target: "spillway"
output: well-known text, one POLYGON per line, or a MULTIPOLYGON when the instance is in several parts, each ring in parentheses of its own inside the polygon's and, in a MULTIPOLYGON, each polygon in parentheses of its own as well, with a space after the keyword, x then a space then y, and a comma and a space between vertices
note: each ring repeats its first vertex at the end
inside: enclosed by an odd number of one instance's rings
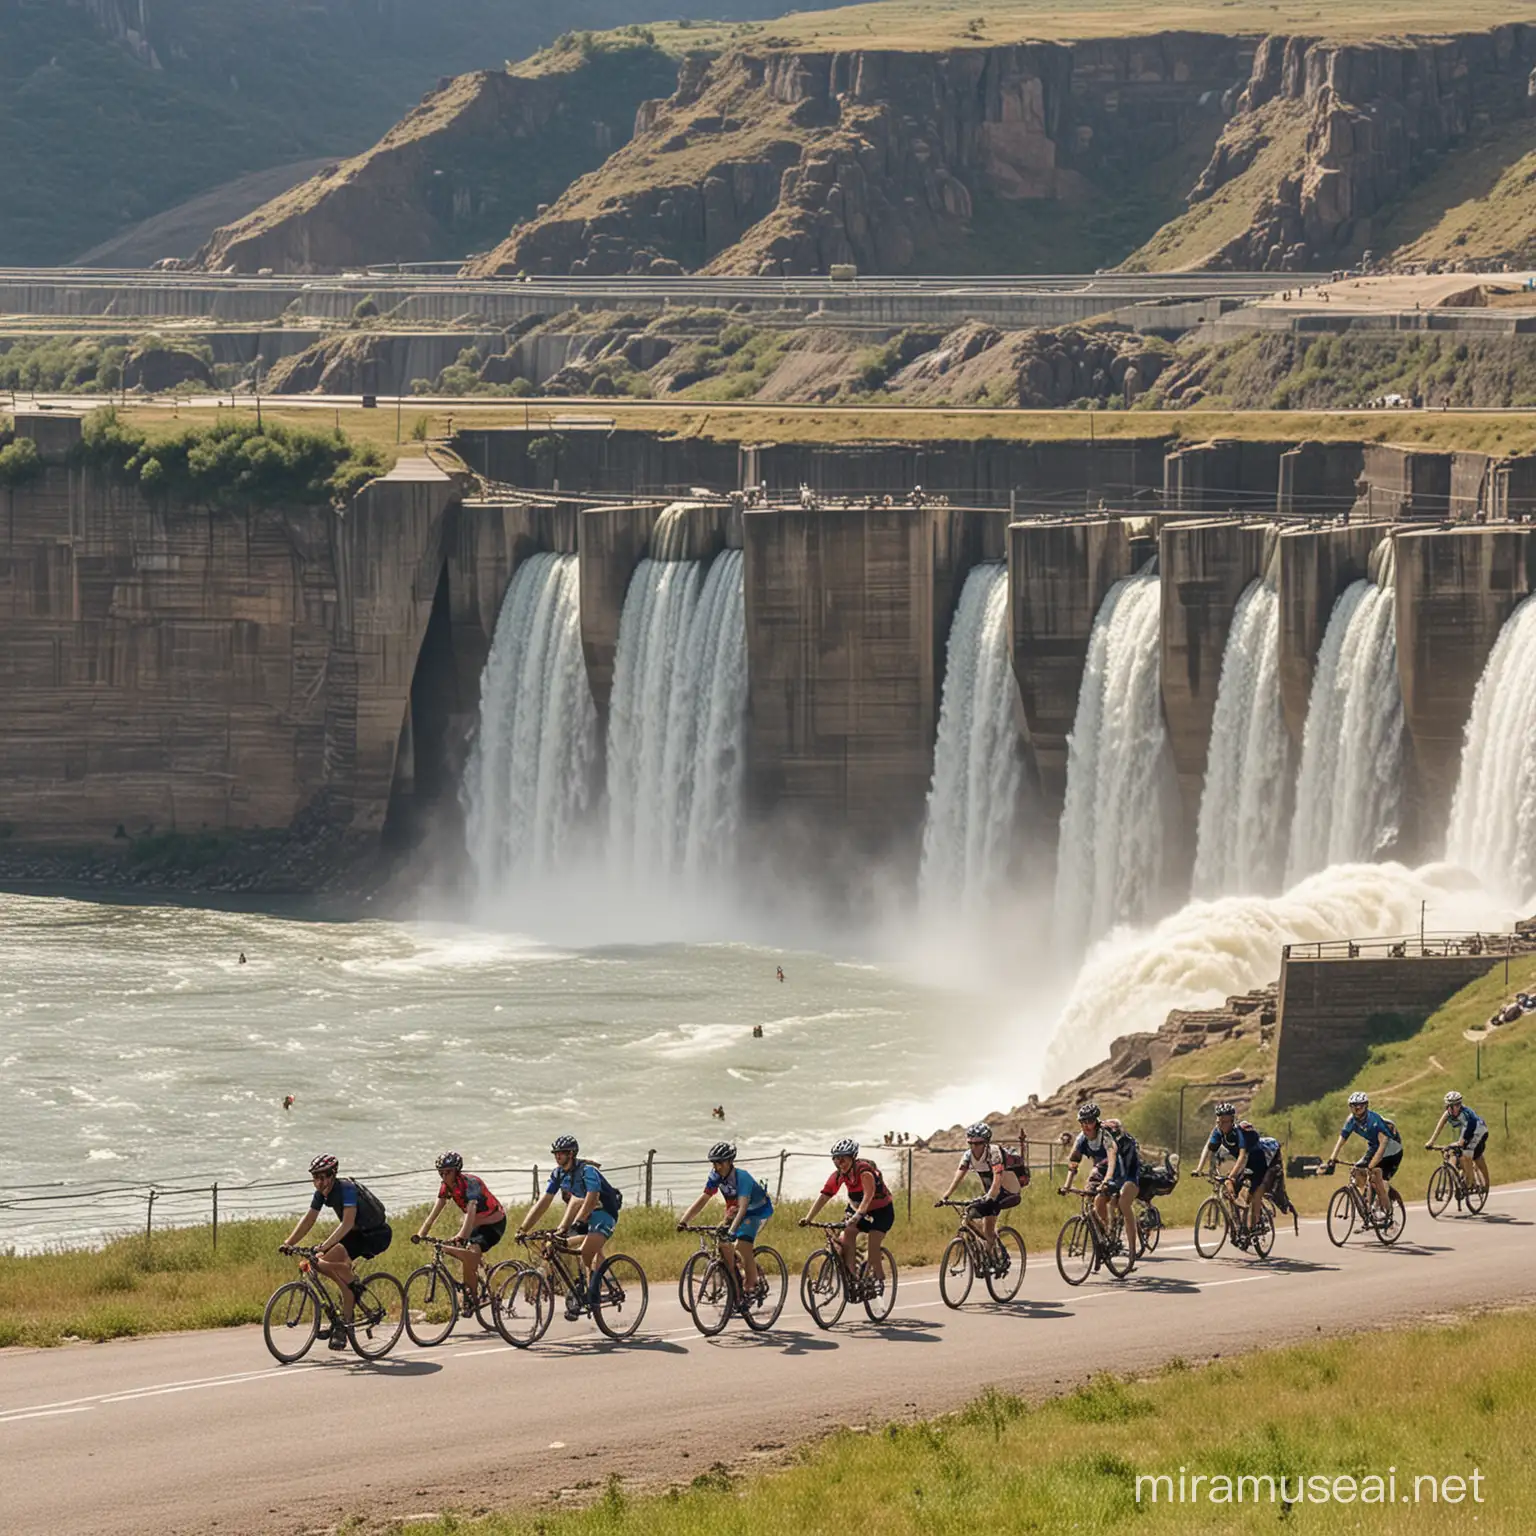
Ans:
POLYGON ((1283 717, 1279 663, 1280 607, 1278 594, 1271 581, 1254 580, 1240 598, 1224 654, 1214 714, 1207 770, 1199 816, 1193 890, 1196 897, 1273 893, 1283 882, 1293 776, 1292 755, 1283 717))
POLYGON ((1121 922, 1139 922, 1153 914, 1165 891, 1167 854, 1179 833, 1178 789, 1163 718, 1160 689, 1160 581, 1145 571, 1121 581, 1110 590, 1095 619, 1068 752, 1067 791, 1060 831, 1056 892, 1057 942, 1080 948, 1121 922))
POLYGON ((984 908, 1011 883, 1018 870, 1021 797, 1024 791, 1022 746, 1015 720, 1016 689, 1008 647, 1009 583, 1006 564, 977 565, 967 577, 950 632, 932 781, 928 796, 919 878, 920 903, 928 910, 972 912, 984 908))
POLYGON ((1394 850, 1400 831, 1404 761, 1403 702, 1397 669, 1393 545, 1385 539, 1372 555, 1372 579, 1354 583, 1343 592, 1334 606, 1319 656, 1305 728, 1287 865, 1288 884, 1333 864, 1374 860, 1394 850))
POLYGON ((464 784, 467 847, 482 893, 494 893, 528 877, 549 872, 579 854, 590 839, 599 785, 600 732, 583 658, 580 629, 578 560, 574 555, 538 553, 518 566, 503 601, 483 678, 479 730, 464 784))
POLYGON ((1521 900, 1536 893, 1536 599, 1524 600, 1503 626, 1478 685, 1466 732, 1459 776, 1449 821, 1446 858, 1473 871, 1487 887, 1521 900))

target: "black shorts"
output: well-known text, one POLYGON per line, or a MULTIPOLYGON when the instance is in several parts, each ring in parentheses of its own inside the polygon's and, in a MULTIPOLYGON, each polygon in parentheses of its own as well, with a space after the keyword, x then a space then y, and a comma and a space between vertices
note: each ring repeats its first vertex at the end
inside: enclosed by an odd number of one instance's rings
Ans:
POLYGON ((495 1246, 504 1237, 506 1230, 506 1218, 504 1214, 501 1219, 493 1223, 482 1225, 472 1230, 467 1239, 465 1246, 472 1246, 484 1252, 495 1246))
MULTIPOLYGON (((1383 1158, 1379 1165, 1379 1169, 1385 1179, 1390 1182, 1395 1176, 1401 1164, 1404 1153, 1400 1151, 1395 1154, 1383 1158)), ((1354 1166, 1363 1169, 1368 1169, 1370 1158, 1365 1158, 1354 1166)))
MULTIPOLYGON (((868 1232, 872 1230, 887 1233, 893 1229, 895 1218, 895 1208, 893 1202, 883 1207, 873 1209, 858 1219, 858 1230, 868 1232)), ((850 1205, 847 1215, 852 1216, 854 1211, 850 1205)))
POLYGON ((1140 1175, 1139 1159, 1130 1159, 1124 1164, 1117 1164, 1114 1176, 1100 1179, 1101 1188, 1105 1194, 1115 1194, 1127 1183, 1139 1189, 1140 1175))
POLYGON ((392 1240, 392 1230, 387 1224, 379 1228, 360 1230, 355 1228, 342 1238, 341 1244, 347 1254, 354 1262, 360 1259, 378 1257, 390 1247, 392 1240))
POLYGON ((1253 1190, 1265 1185, 1270 1176, 1271 1165, 1264 1160, 1251 1160, 1244 1168, 1242 1177, 1238 1182, 1238 1187, 1253 1190))
POLYGON ((1466 1153, 1475 1160, 1483 1157, 1489 1137, 1489 1131, 1485 1128, 1473 1143, 1463 1143, 1466 1153))
POLYGON ((1002 1210, 1017 1207, 1021 1203, 1019 1195, 1005 1192, 996 1196, 988 1195, 971 1202, 967 1208, 968 1217, 980 1219, 997 1216, 1002 1210))

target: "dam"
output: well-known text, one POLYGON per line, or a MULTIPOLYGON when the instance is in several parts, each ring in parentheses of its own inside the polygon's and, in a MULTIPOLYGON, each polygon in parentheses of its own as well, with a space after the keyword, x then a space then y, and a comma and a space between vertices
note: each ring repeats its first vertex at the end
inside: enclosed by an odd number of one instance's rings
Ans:
POLYGON ((1536 795, 1536 768, 1524 760, 1535 556, 1529 462, 1445 453, 1440 500, 1424 490, 1426 452, 1343 444, 1054 443, 750 449, 616 433, 571 436, 555 487, 523 433, 466 433, 457 446, 478 475, 409 457, 342 507, 190 507, 111 481, 79 456, 80 418, 52 411, 16 419, 43 457, 36 480, 0 491, 7 538, 0 561, 0 827, 9 848, 117 846, 164 833, 255 837, 323 822, 359 847, 391 838, 452 840, 486 889, 524 882, 580 856, 627 880, 704 881, 746 860, 849 890, 876 868, 945 905, 985 904, 1022 871, 1055 889, 1078 943, 1201 895, 1264 894, 1339 860, 1458 856, 1491 881, 1536 869, 1524 803, 1536 795))

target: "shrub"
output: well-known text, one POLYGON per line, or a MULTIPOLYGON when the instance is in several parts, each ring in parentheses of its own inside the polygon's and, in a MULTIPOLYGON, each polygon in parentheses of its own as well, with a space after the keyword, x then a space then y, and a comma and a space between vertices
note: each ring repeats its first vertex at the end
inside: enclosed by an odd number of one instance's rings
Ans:
POLYGON ((43 463, 35 442, 27 438, 20 438, 0 449, 0 485, 12 490, 35 479, 42 473, 43 463))

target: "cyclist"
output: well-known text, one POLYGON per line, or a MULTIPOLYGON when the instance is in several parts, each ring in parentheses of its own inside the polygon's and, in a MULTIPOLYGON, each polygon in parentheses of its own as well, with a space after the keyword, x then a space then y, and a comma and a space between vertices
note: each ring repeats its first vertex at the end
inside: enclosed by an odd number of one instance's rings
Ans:
POLYGON ((462 1261, 465 1288, 470 1298, 474 1296, 482 1256, 498 1243, 505 1234, 507 1217, 504 1208, 479 1177, 463 1173, 463 1156, 454 1150, 440 1154, 434 1165, 442 1178, 436 1202, 412 1239, 414 1243, 425 1239, 451 1199, 464 1215, 453 1245, 445 1250, 462 1261))
POLYGON ((720 1142, 711 1147, 708 1156, 712 1166, 703 1191, 677 1222, 680 1231, 690 1223, 717 1192, 725 1203, 728 1231, 727 1241, 732 1245, 742 1276, 743 1295, 749 1305, 754 1298, 760 1278, 754 1251, 755 1238, 773 1213, 774 1207, 765 1187, 736 1165, 737 1148, 732 1142, 720 1142))
POLYGON ((1357 1134, 1366 1144, 1366 1154, 1354 1165, 1356 1170, 1367 1173, 1380 1206, 1381 1220, 1389 1220, 1391 1211, 1389 1186, 1402 1160, 1403 1146, 1394 1124, 1369 1107, 1369 1096, 1358 1090, 1349 1096, 1349 1116, 1342 1127, 1335 1147, 1324 1165, 1324 1173, 1332 1174, 1347 1138, 1357 1134))
MULTIPOLYGON (((557 1136, 550 1146, 556 1163, 544 1193, 524 1217, 518 1229, 519 1237, 536 1226, 557 1192, 564 1202, 564 1213, 556 1228, 559 1238, 579 1237, 580 1268, 587 1285, 586 1304, 595 1309, 597 1298, 596 1275, 606 1241, 613 1235, 623 1196, 601 1175, 597 1164, 579 1159, 579 1145, 577 1137, 567 1134, 557 1136)), ((571 1293, 566 1300, 566 1318, 571 1321, 579 1317, 584 1306, 580 1298, 571 1293)))
MULTIPOLYGON (((309 1208, 279 1249, 283 1252, 299 1244, 315 1223, 321 1210, 328 1206, 338 1218, 338 1225, 319 1245, 318 1269, 336 1284, 341 1294, 343 1320, 350 1327, 359 1286, 352 1267, 354 1260, 378 1257, 389 1248, 393 1236, 381 1200, 356 1179, 339 1179, 339 1160, 332 1154, 320 1154, 309 1165, 315 1191, 309 1208)), ((345 1334, 328 1333, 328 1348, 340 1352, 348 1347, 345 1334)))
POLYGON ((1458 1145, 1470 1157, 1476 1182, 1485 1190, 1489 1189, 1490 1180, 1484 1154, 1489 1136, 1489 1126, 1470 1106, 1466 1106, 1460 1091, 1452 1090, 1445 1095, 1443 1112, 1425 1148, 1432 1151, 1442 1126, 1460 1132, 1458 1145))
POLYGON ((1238 1121, 1235 1106, 1227 1101, 1215 1105, 1216 1122, 1197 1165, 1197 1174, 1203 1171, 1208 1157, 1213 1155, 1218 1163, 1224 1152, 1235 1160, 1226 1182, 1228 1195, 1236 1204, 1240 1191, 1246 1190, 1245 1223, 1251 1230, 1257 1220, 1263 1198, 1273 1185, 1278 1159, 1272 1160, 1259 1132, 1249 1121, 1238 1121))
POLYGON ((870 1270, 874 1277, 876 1297, 884 1292, 883 1238, 894 1226, 896 1206, 878 1168, 872 1161, 859 1157, 859 1143, 848 1137, 838 1141, 830 1150, 834 1171, 799 1225, 808 1226, 828 1201, 836 1196, 840 1189, 846 1191, 847 1207, 844 1231, 840 1241, 844 1263, 849 1273, 855 1273, 857 1233, 867 1233, 870 1270))
POLYGON ((1094 1210, 1104 1231, 1110 1230, 1109 1198, 1115 1196, 1123 1219, 1126 1246, 1133 1264, 1138 1254, 1138 1227, 1135 1210, 1140 1175, 1139 1150, 1136 1141, 1116 1121, 1113 1126, 1102 1121, 1097 1102, 1088 1101, 1078 1108, 1080 1130, 1068 1158, 1069 1177, 1060 1193, 1072 1194, 1080 1164, 1084 1157, 1092 1156, 1095 1168, 1088 1187, 1095 1195, 1094 1210))
POLYGON ((1021 1157, 993 1144, 992 1129, 988 1123, 978 1122, 967 1129, 968 1150, 962 1157, 949 1186, 935 1204, 942 1207, 969 1172, 976 1172, 983 1187, 983 1197, 968 1204, 966 1221, 983 1239, 986 1250, 1001 1275, 1009 1262, 1006 1252, 996 1243, 995 1233, 999 1212, 1020 1205, 1023 1181, 1028 1179, 1028 1170, 1021 1157))

